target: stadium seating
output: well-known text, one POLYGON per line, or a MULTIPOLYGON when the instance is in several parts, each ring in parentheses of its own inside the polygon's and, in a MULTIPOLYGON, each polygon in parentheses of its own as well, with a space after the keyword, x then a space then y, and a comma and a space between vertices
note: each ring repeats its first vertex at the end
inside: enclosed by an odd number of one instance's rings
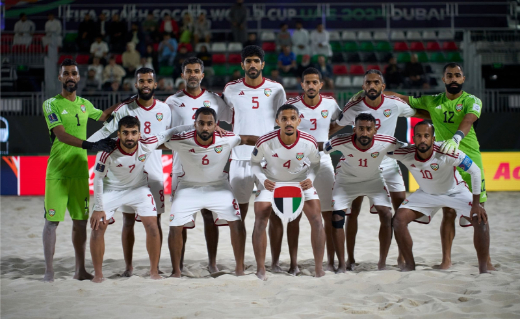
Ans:
POLYGON ((193 48, 191 44, 189 43, 180 43, 178 46, 178 50, 179 52, 181 48, 184 47, 187 49, 187 52, 193 52, 193 48))
POLYGON ((243 47, 242 43, 236 42, 230 42, 227 48, 228 53, 229 52, 241 52, 243 48, 243 47))
POLYGON ((58 64, 60 64, 66 59, 73 59, 73 56, 71 55, 60 55, 59 59, 58 60, 58 64))
POLYGON ((331 62, 334 63, 341 63, 345 62, 344 56, 342 52, 334 52, 331 58, 331 62))
POLYGON ((373 43, 369 41, 364 41, 366 42, 361 42, 360 47, 359 45, 359 50, 363 52, 373 52, 375 50, 374 47, 373 43))
POLYGON ((276 66, 272 65, 266 65, 263 70, 263 75, 266 76, 270 76, 272 70, 276 69, 276 66))
POLYGON ((398 55, 397 60, 398 63, 403 63, 410 62, 411 58, 411 57, 410 53, 406 52, 403 52, 398 55))
POLYGON ((335 86, 339 88, 345 88, 350 87, 352 86, 352 82, 350 77, 348 76, 337 76, 335 79, 335 86))
POLYGON ((374 52, 366 52, 361 55, 361 61, 367 63, 375 63, 379 62, 379 60, 377 56, 374 52))
POLYGON ((372 35, 370 31, 359 31, 357 34, 357 39, 361 41, 371 41, 372 39, 372 35))
POLYGON ((27 47, 25 46, 27 45, 13 45, 11 49, 12 52, 15 53, 22 53, 26 52, 27 47))
POLYGON ((360 53, 354 52, 350 53, 348 53, 347 56, 346 62, 349 63, 357 63, 361 62, 361 58, 359 54, 360 53))
POLYGON ((213 43, 212 44, 211 51, 214 52, 218 53, 222 53, 227 51, 226 43, 222 42, 215 42, 213 43))
POLYGON ((422 37, 420 32, 418 31, 408 31, 406 35, 406 39, 412 41, 418 41, 422 40, 422 37))
POLYGON ((349 73, 353 75, 364 75, 365 71, 362 65, 351 65, 350 67, 350 71, 349 73))
POLYGON ((183 81, 185 80, 180 77, 178 77, 175 81, 175 87, 179 87, 180 83, 185 82, 183 81))
POLYGON ((272 64, 272 63, 276 64, 278 61, 278 55, 275 53, 266 53, 265 56, 265 62, 268 64, 272 64))
POLYGON ((410 50, 413 51, 425 51, 425 48, 423 43, 421 42, 412 42, 410 45, 410 50))
POLYGON ((424 40, 437 40, 437 36, 435 32, 436 31, 423 31, 422 38, 424 40))
POLYGON ((452 62, 463 62, 463 59, 460 53, 461 52, 449 52, 447 56, 447 61, 452 62))
POLYGON ((239 64, 242 62, 241 59, 241 55, 239 54, 229 54, 228 59, 228 63, 239 64))
POLYGON ((276 44, 273 42, 263 42, 262 45, 262 49, 266 52, 275 52, 276 50, 276 44))
POLYGON ((240 71, 241 75, 242 74, 243 76, 244 72, 241 66, 242 65, 230 65, 228 69, 227 75, 232 75, 236 70, 240 71))
POLYGON ((361 87, 364 83, 364 77, 362 76, 356 76, 352 78, 352 86, 355 87, 361 87))
POLYGON ((459 49, 456 44, 455 42, 451 41, 446 41, 443 43, 442 50, 445 51, 458 51, 459 49))
POLYGON ((358 51, 358 47, 357 43, 352 41, 347 41, 349 42, 345 42, 343 46, 343 51, 346 52, 356 52, 358 51))
POLYGON ((394 45, 394 51, 400 52, 409 51, 409 50, 408 46, 406 42, 395 42, 394 45))
POLYGON ((427 43, 426 48, 427 51, 440 51, 441 49, 439 43, 436 41, 431 41, 427 43))
POLYGON ((0 48, 0 53, 10 53, 11 49, 10 51, 10 46, 6 44, 2 44, 0 48))
POLYGON ((209 52, 211 47, 208 43, 204 43, 204 42, 202 43, 198 43, 195 48, 196 53, 197 52, 201 52, 201 48, 204 46, 206 47, 209 52))
POLYGON ((174 68, 173 66, 161 66, 159 70, 159 75, 162 76, 171 76, 173 74, 174 68))
POLYGON ((451 31, 446 30, 444 31, 439 31, 438 38, 440 40, 453 40, 454 36, 453 32, 451 31))
POLYGON ((392 51, 392 47, 390 43, 391 42, 385 41, 380 41, 382 42, 377 42, 375 49, 378 52, 390 52, 392 51))
POLYGON ((118 64, 122 64, 122 54, 115 54, 115 62, 118 64))
POLYGON ((444 54, 441 52, 433 52, 430 57, 430 61, 433 62, 442 63, 446 62, 446 60, 444 54))
POLYGON ((340 32, 336 31, 330 31, 329 34, 329 40, 332 41, 339 41, 341 39, 340 32))
POLYGON ((380 69, 379 65, 367 65, 367 70, 369 70, 373 69, 381 71, 381 67, 380 69))
POLYGON ((90 55, 86 54, 78 54, 76 57, 76 62, 81 65, 86 64, 88 64, 90 55))
POLYGON ((390 39, 393 41, 405 41, 406 39, 405 35, 403 31, 392 31, 390 35, 390 39))
POLYGON ((346 65, 334 65, 333 68, 333 74, 338 75, 344 75, 348 74, 348 71, 346 65))
POLYGON ((43 49, 41 45, 39 44, 30 44, 26 51, 30 53, 43 53, 43 49))
POLYGON ((260 41, 275 41, 276 37, 274 32, 266 31, 265 31, 261 33, 260 41))
POLYGON ((213 64, 225 64, 226 62, 226 55, 224 54, 213 54, 212 56, 212 60, 213 64))
POLYGON ((337 41, 331 41, 330 43, 332 51, 335 53, 340 52, 342 52, 342 47, 341 42, 337 41))
POLYGON ((215 73, 215 76, 225 76, 227 73, 227 66, 225 65, 215 65, 214 64, 213 69, 215 73))
POLYGON ((418 61, 422 63, 430 62, 429 61, 428 55, 424 52, 419 52, 417 53, 418 59, 418 61))
POLYGON ((285 77, 281 80, 283 80, 283 86, 286 88, 290 88, 292 89, 297 87, 298 83, 297 79, 294 77, 285 77))
POLYGON ((384 31, 375 31, 373 35, 373 39, 377 41, 380 40, 387 41, 388 39, 388 34, 384 31))
POLYGON ((343 31, 342 33, 341 40, 346 41, 353 41, 357 40, 356 35, 354 31, 343 31))

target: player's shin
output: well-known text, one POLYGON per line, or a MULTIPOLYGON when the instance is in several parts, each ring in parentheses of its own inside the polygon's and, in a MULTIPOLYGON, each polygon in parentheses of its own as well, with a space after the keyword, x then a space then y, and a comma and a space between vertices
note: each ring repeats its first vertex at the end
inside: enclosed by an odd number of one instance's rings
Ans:
POLYGON ((158 229, 157 224, 157 220, 156 216, 146 216, 148 217, 141 216, 141 220, 145 229, 146 235, 146 245, 149 256, 150 262, 150 279, 159 279, 163 278, 158 274, 158 265, 160 253, 160 238, 158 229))
POLYGON ((89 280, 93 278, 91 274, 86 271, 85 266, 85 257, 87 234, 86 228, 88 220, 73 220, 72 235, 72 240, 75 251, 75 272, 74 279, 81 280, 89 280))
POLYGON ((44 282, 53 282, 54 280, 53 258, 55 250, 56 238, 56 232, 59 222, 52 222, 45 219, 45 223, 42 236, 44 252, 45 264, 45 268, 44 282))
POLYGON ((337 273, 343 273, 346 271, 345 254, 345 234, 344 230, 345 220, 345 212, 342 210, 337 210, 332 213, 331 223, 332 227, 332 232, 334 244, 338 260, 338 266, 337 273))
POLYGON ((180 278, 181 276, 181 271, 180 267, 182 250, 183 250, 183 238, 182 234, 183 230, 183 226, 170 226, 168 241, 169 248, 172 265, 173 270, 172 271, 171 277, 175 277, 180 278))
POLYGON ((298 248, 299 238, 300 226, 300 222, 302 214, 300 214, 295 220, 287 224, 287 239, 289 248, 290 258, 290 267, 288 272, 293 275, 298 275, 300 273, 297 261, 298 248))
POLYGON ((477 216, 473 216, 472 220, 472 224, 474 228, 474 246, 476 250, 479 266, 479 273, 486 273, 490 270, 488 269, 489 251, 490 242, 489 231, 489 224, 479 223, 477 216))
POLYGON ((378 211, 380 222, 379 240, 380 242, 380 259, 378 265, 378 270, 384 270, 386 267, 386 260, 392 239, 392 215, 389 207, 375 206, 378 211))
POLYGON ((90 239, 90 248, 93 266, 94 268, 94 278, 91 280, 94 282, 99 283, 105 280, 103 276, 102 269, 102 265, 105 249, 104 234, 106 230, 107 225, 104 223, 100 223, 99 229, 92 229, 90 239))
POLYGON ((279 259, 281 251, 283 235, 284 231, 283 224, 280 218, 273 213, 270 214, 268 229, 272 260, 271 269, 272 272, 283 272, 279 264, 279 259))
POLYGON ((245 231, 241 222, 242 221, 228 221, 230 229, 231 241, 234 253, 236 264, 235 273, 238 277, 244 275, 244 264, 245 246, 243 240, 244 235, 245 237, 245 231))
POLYGON ((310 200, 305 202, 303 209, 309 221, 311 228, 311 241, 315 262, 315 276, 320 277, 325 275, 322 264, 323 260, 325 245, 325 233, 323 227, 319 202, 318 200, 310 200))

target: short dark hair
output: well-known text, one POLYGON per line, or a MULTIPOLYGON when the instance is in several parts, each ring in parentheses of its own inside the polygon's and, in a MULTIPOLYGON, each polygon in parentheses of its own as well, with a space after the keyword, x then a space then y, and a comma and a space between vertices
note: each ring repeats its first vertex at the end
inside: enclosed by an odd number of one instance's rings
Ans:
POLYGON ((459 67, 462 72, 462 74, 464 74, 463 67, 459 63, 453 62, 449 62, 451 63, 446 64, 443 69, 443 75, 444 75, 447 69, 448 68, 452 68, 459 67))
POLYGON ((385 84, 385 79, 381 71, 380 71, 376 69, 370 69, 365 72, 365 76, 369 74, 376 74, 380 76, 382 80, 382 83, 385 84))
POLYGON ((299 109, 295 106, 291 104, 285 104, 281 106, 280 106, 277 111, 276 113, 276 117, 274 118, 278 118, 279 114, 283 111, 288 110, 294 110, 299 116, 299 109))
POLYGON ((263 63, 265 55, 265 54, 264 50, 260 47, 256 45, 251 45, 244 47, 241 53, 242 62, 244 62, 246 58, 254 56, 258 56, 263 63))
POLYGON ((217 116, 216 112, 213 108, 207 107, 201 107, 197 109, 195 113, 195 120, 197 120, 199 115, 201 114, 208 115, 212 115, 216 123, 217 121, 217 116))
POLYGON ((133 127, 137 126, 139 132, 140 130, 140 121, 136 117, 128 115, 120 119, 118 123, 118 131, 120 131, 123 126, 130 128, 133 127))
POLYGON ((435 129, 432 123, 431 123, 428 121, 424 120, 418 123, 414 126, 413 130, 414 136, 415 134, 415 129, 417 126, 424 125, 430 126, 432 129, 432 135, 434 135, 435 131, 435 129))
POLYGON ((134 76, 136 81, 137 81, 138 74, 143 74, 152 73, 154 81, 158 81, 156 79, 156 74, 154 70, 150 68, 144 67, 137 69, 134 76))
POLYGON ((60 69, 65 66, 74 66, 78 67, 78 65, 76 61, 68 58, 66 59, 64 59, 60 65, 60 69))
POLYGON ((362 112, 357 115, 355 119, 355 123, 356 125, 358 121, 368 121, 376 123, 376 120, 372 114, 368 113, 366 113, 362 112))
POLYGON ((23 12, 19 14, 19 18, 23 18, 21 17, 25 16, 27 15, 23 12))
POLYGON ((322 75, 320 71, 313 67, 310 67, 306 69, 302 72, 302 84, 305 76, 311 74, 317 74, 321 83, 322 79, 322 75))
POLYGON ((183 74, 186 66, 186 65, 191 64, 200 64, 201 68, 201 72, 204 73, 204 62, 200 59, 196 57, 191 57, 184 59, 184 60, 181 67, 181 71, 183 74))

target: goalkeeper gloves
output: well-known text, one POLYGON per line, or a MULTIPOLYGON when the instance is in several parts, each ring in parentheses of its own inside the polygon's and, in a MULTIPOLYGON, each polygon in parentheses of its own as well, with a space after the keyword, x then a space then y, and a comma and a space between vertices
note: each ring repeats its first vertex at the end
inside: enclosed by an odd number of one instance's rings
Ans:
POLYGON ((455 133, 455 134, 452 139, 446 141, 441 145, 440 150, 442 152, 448 154, 457 152, 460 142, 465 136, 463 132, 459 130, 455 133))
POLYGON ((362 90, 358 92, 353 96, 349 99, 348 103, 355 101, 357 101, 364 98, 365 96, 366 95, 364 90, 362 90))
POLYGON ((115 149, 116 145, 116 141, 109 137, 104 139, 103 139, 96 142, 89 142, 85 140, 82 144, 82 148, 87 150, 102 151, 109 153, 110 152, 115 149))

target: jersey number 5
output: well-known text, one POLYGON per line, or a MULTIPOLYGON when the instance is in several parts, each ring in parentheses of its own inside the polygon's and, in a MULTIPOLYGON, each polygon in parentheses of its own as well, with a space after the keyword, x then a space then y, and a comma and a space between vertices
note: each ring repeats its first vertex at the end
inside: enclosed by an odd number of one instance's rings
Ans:
POLYGON ((259 108, 259 104, 258 97, 252 97, 252 102, 253 104, 252 109, 257 109, 259 108))

